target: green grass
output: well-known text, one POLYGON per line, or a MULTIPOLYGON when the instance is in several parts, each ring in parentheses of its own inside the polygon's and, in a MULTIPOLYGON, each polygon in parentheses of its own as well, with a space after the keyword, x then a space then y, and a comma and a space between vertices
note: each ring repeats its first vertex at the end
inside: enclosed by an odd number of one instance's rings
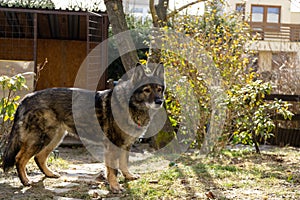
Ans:
POLYGON ((177 165, 164 170, 153 173, 149 173, 143 174, 142 179, 127 183, 129 197, 133 199, 180 199, 184 198, 191 199, 195 197, 195 194, 201 194, 205 199, 205 193, 211 191, 218 196, 219 199, 225 199, 235 195, 235 199, 251 198, 251 191, 254 190, 252 198, 256 198, 257 193, 262 194, 261 199, 281 198, 282 195, 288 198, 300 198, 299 193, 296 188, 300 188, 300 173, 299 175, 300 166, 296 163, 300 161, 295 156, 300 157, 299 151, 294 151, 290 154, 278 149, 273 152, 263 152, 262 155, 258 155, 248 149, 235 151, 225 150, 218 154, 211 156, 205 157, 194 155, 184 155, 177 161, 177 165), (289 172, 291 168, 294 172, 289 172), (153 183, 153 179, 158 181, 153 183), (238 193, 233 192, 238 190, 238 193))
MULTIPOLYGON (((155 158, 147 159, 147 164, 139 163, 135 166, 140 167, 140 172, 141 178, 127 183, 121 175, 120 182, 127 191, 123 194, 102 194, 98 198, 111 198, 115 197, 128 200, 138 200, 143 199, 147 200, 174 199, 207 199, 207 195, 209 191, 218 199, 300 199, 300 167, 299 163, 300 153, 300 149, 285 147, 283 148, 273 148, 268 151, 262 151, 261 155, 254 154, 254 151, 248 149, 236 150, 224 150, 218 154, 203 156, 196 153, 188 153, 183 155, 178 159, 170 164, 158 165, 162 158, 155 158), (151 171, 143 170, 144 165, 151 169, 156 169, 156 171, 151 171)), ((55 171, 59 172, 63 169, 68 169, 71 164, 93 163, 93 159, 86 152, 79 149, 61 149, 61 156, 56 159, 51 155, 48 160, 49 167, 55 171)), ((78 186, 74 186, 71 191, 59 195, 66 197, 85 199, 94 199, 88 192, 92 189, 96 189, 107 191, 109 186, 104 182, 97 182, 81 180, 69 180, 66 177, 64 180, 80 184, 78 186)), ((45 179, 39 187, 27 191, 26 195, 30 197, 34 197, 39 193, 43 197, 58 196, 43 187, 52 185, 57 188, 58 180, 52 179, 45 179)), ((36 171, 43 176, 32 159, 27 167, 32 179, 36 171)), ((3 184, 3 190, 12 192, 6 192, 7 199, 16 195, 14 189, 8 184, 3 184)), ((12 178, 5 181, 20 187, 20 182, 16 178, 15 171, 12 171, 12 178)))

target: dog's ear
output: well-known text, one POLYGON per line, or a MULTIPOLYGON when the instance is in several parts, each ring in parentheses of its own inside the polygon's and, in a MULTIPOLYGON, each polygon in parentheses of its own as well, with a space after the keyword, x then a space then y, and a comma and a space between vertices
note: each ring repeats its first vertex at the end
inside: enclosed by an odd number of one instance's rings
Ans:
POLYGON ((133 76, 131 78, 133 82, 142 80, 143 78, 143 77, 147 76, 144 69, 143 65, 139 63, 138 62, 135 68, 133 76))
POLYGON ((165 76, 164 72, 164 68, 162 63, 159 63, 155 68, 153 71, 153 76, 157 77, 162 80, 164 80, 164 74, 165 76))

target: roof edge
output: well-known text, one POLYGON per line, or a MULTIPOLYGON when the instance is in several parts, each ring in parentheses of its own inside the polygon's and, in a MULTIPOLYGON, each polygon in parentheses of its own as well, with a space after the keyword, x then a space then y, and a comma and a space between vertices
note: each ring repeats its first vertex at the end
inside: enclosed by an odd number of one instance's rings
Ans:
POLYGON ((101 10, 100 6, 98 9, 80 8, 77 6, 73 7, 75 8, 66 7, 66 8, 58 6, 52 5, 22 5, 7 3, 0 3, 0 8, 4 8, 21 9, 30 9, 37 10, 54 11, 62 11, 79 12, 91 12, 100 13, 98 12, 104 13, 106 12, 106 8, 103 7, 101 10))

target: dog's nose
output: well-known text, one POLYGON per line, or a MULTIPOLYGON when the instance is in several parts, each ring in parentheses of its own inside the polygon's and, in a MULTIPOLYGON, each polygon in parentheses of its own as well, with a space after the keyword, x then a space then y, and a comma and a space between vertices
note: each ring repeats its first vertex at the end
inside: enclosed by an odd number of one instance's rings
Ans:
POLYGON ((161 105, 163 102, 163 100, 159 98, 156 98, 155 100, 155 104, 157 104, 161 105))

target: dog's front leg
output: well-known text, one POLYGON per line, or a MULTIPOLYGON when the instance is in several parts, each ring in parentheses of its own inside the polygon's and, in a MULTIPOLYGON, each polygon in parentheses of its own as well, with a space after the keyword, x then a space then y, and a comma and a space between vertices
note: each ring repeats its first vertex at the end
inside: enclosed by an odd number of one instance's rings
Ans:
POLYGON ((108 145, 108 146, 105 151, 105 163, 107 170, 107 180, 109 184, 111 192, 114 193, 120 193, 124 190, 118 182, 118 177, 117 179, 118 171, 118 166, 119 156, 120 152, 118 148, 114 147, 113 143, 112 145, 108 145))
POLYGON ((123 192, 124 189, 121 186, 118 182, 117 176, 118 172, 118 170, 110 167, 109 166, 105 166, 107 167, 107 181, 108 179, 110 189, 112 193, 119 193, 123 192))
POLYGON ((141 177, 138 175, 133 174, 129 172, 128 166, 129 152, 130 147, 129 149, 128 147, 128 150, 121 150, 120 154, 119 163, 119 167, 122 173, 126 180, 131 181, 131 180, 135 180, 141 177))

